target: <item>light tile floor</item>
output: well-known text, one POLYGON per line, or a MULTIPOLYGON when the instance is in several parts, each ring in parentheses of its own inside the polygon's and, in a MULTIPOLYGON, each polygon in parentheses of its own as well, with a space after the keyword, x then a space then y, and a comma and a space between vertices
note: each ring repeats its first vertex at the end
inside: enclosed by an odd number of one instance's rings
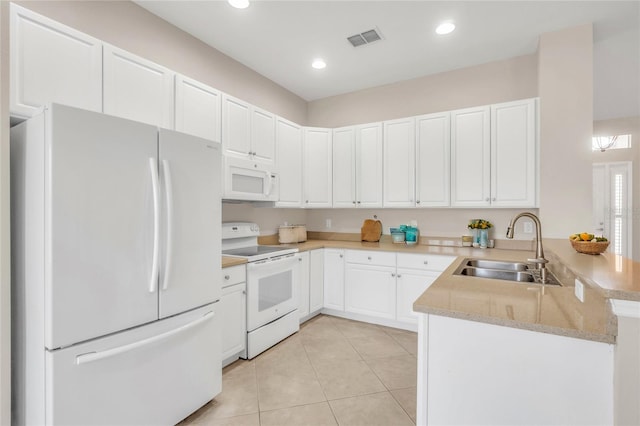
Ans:
POLYGON ((179 426, 198 425, 300 426, 305 425, 375 426, 415 425, 416 399, 417 337, 416 333, 328 316, 320 315, 302 324, 299 332, 250 361, 240 360, 223 369, 223 390, 219 396, 183 421, 179 426))

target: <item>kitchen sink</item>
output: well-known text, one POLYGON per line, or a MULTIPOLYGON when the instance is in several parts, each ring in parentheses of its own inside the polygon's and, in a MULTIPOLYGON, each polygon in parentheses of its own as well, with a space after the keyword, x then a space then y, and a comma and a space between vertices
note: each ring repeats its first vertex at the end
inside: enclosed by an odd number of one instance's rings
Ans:
POLYGON ((503 280, 521 282, 534 282, 534 278, 532 274, 528 272, 508 270, 492 269, 473 267, 466 267, 461 270, 459 275, 462 275, 503 280))
MULTIPOLYGON (((523 283, 533 283, 542 284, 540 276, 540 271, 533 266, 523 262, 501 261, 482 259, 471 259, 467 258, 462 261, 459 267, 455 270, 454 275, 502 280, 523 283)), ((547 280, 544 284, 553 285, 560 285, 557 279, 547 270, 547 280)))
POLYGON ((497 261, 478 259, 473 259, 466 262, 466 265, 476 268, 491 269, 497 270, 516 271, 525 271, 528 269, 528 265, 526 263, 516 262, 501 261, 497 261))

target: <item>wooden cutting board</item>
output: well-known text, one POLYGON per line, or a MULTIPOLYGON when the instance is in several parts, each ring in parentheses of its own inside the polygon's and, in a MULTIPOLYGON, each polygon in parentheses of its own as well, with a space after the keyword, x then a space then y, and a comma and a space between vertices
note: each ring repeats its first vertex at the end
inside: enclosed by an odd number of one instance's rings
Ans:
POLYGON ((366 219, 363 224, 361 231, 361 240, 368 242, 376 242, 380 241, 382 230, 382 223, 378 220, 366 219))

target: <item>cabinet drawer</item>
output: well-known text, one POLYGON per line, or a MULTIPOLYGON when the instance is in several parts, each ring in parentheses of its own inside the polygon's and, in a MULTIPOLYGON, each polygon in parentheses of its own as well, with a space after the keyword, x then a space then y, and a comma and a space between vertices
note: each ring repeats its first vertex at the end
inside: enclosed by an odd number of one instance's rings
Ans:
POLYGON ((398 268, 406 268, 428 270, 442 272, 457 258, 454 256, 423 254, 398 254, 397 259, 397 264, 398 268))
POLYGON ((396 254, 389 252, 368 251, 356 250, 346 250, 346 262, 349 263, 368 264, 382 266, 388 266, 395 267, 396 263, 396 254))
POLYGON ((235 266, 229 267, 222 269, 222 288, 228 287, 228 286, 244 282, 246 281, 246 269, 245 265, 239 265, 235 266))

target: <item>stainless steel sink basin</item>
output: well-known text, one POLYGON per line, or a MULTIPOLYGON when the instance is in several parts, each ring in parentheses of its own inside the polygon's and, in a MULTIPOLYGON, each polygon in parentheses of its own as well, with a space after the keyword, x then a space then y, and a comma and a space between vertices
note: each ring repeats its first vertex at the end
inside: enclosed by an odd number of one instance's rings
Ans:
POLYGON ((501 261, 497 261, 478 259, 474 259, 466 262, 466 265, 477 268, 482 268, 499 270, 514 271, 525 271, 528 269, 528 265, 525 263, 515 262, 501 261))
MULTIPOLYGON (((467 258, 462 261, 459 267, 455 270, 454 275, 503 280, 524 283, 535 283, 542 284, 540 276, 540 271, 533 266, 523 262, 507 261, 501 261, 482 259, 471 259, 467 258)), ((547 281, 543 284, 554 285, 561 285, 551 273, 547 272, 547 281)))
POLYGON ((534 282, 534 277, 528 272, 509 270, 491 269, 472 267, 468 267, 462 269, 459 275, 463 275, 486 278, 496 279, 520 282, 534 282))

